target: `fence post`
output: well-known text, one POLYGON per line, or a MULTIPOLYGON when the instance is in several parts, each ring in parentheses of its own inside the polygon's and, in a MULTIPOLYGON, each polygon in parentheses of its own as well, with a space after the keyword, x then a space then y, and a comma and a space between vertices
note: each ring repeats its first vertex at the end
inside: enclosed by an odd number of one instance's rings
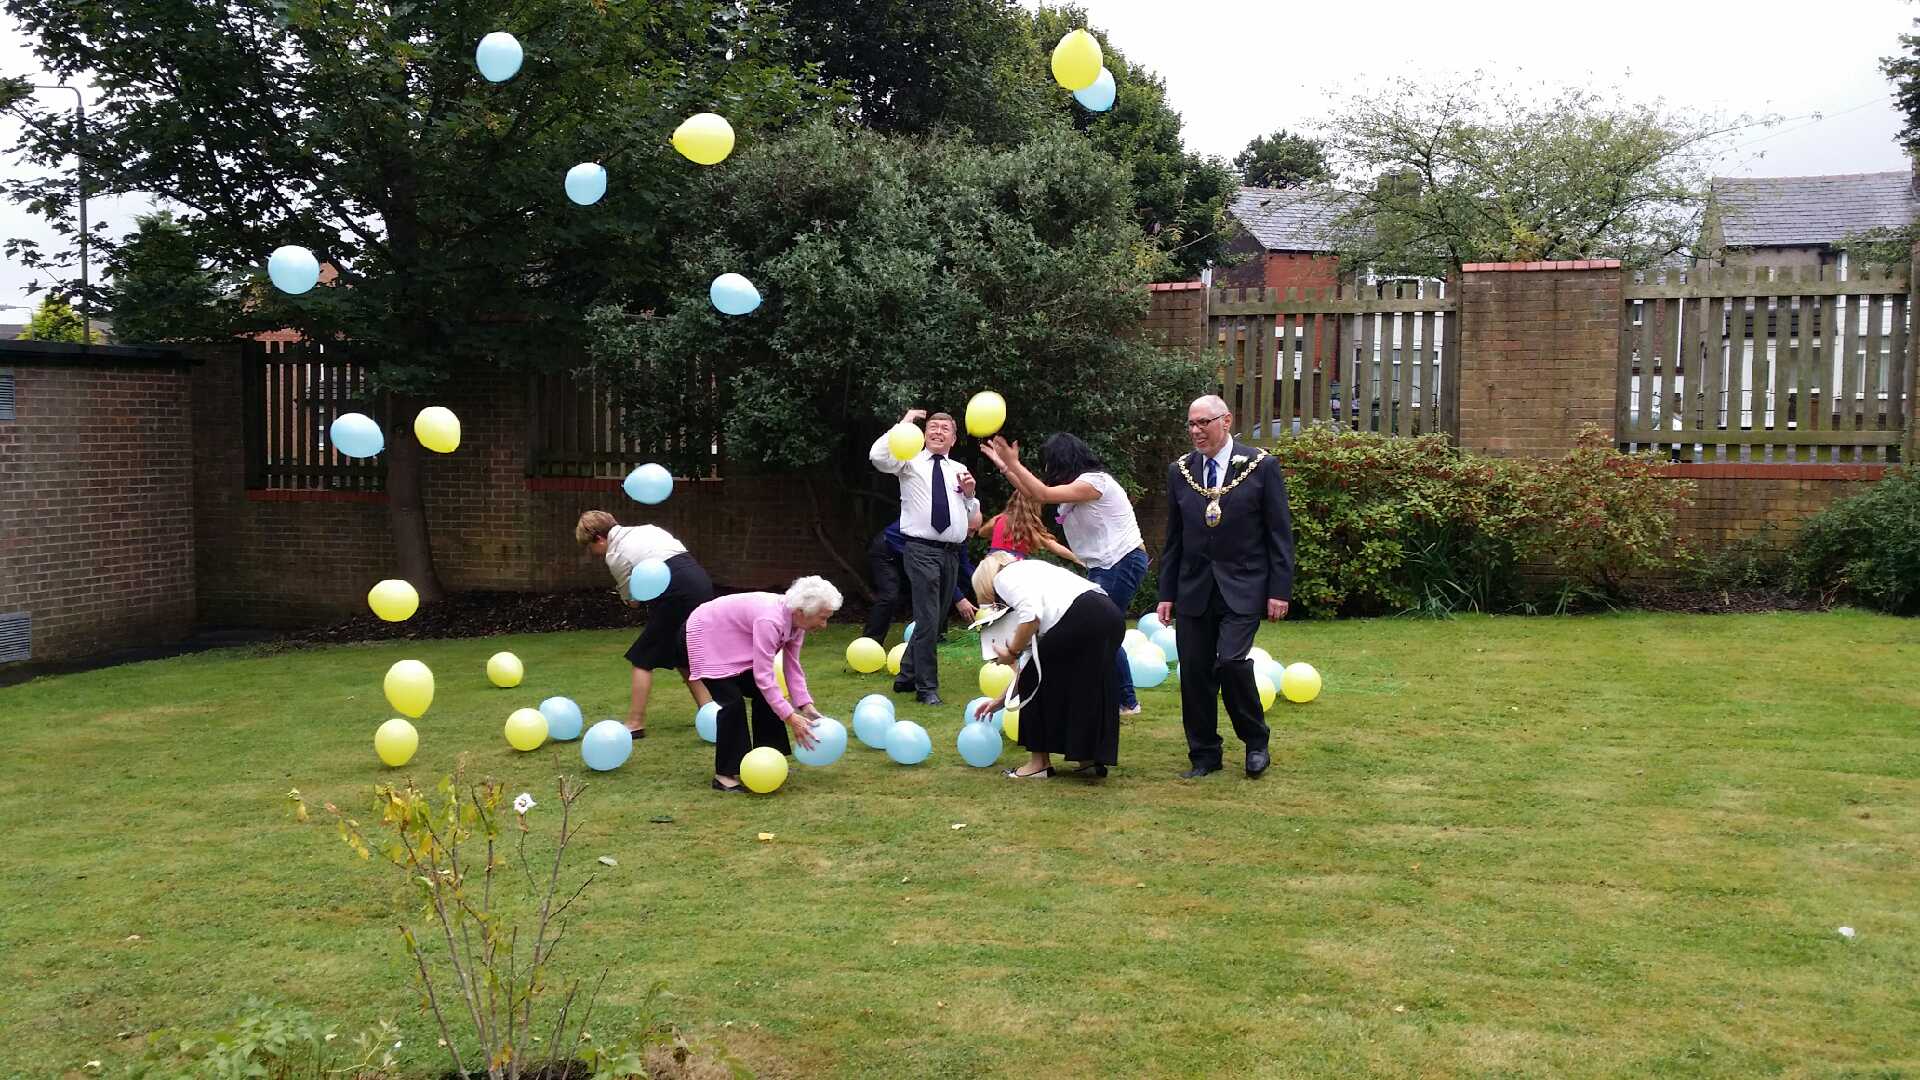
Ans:
POLYGON ((266 458, 265 437, 266 407, 264 379, 265 351, 263 343, 251 339, 241 342, 240 359, 244 484, 249 490, 266 487, 266 458))
POLYGON ((1911 325, 1920 318, 1920 308, 1915 307, 1920 301, 1920 240, 1916 240, 1910 250, 1906 317, 1909 323, 1906 353, 1905 405, 1901 411, 1905 424, 1905 441, 1901 456, 1902 463, 1912 469, 1920 455, 1920 419, 1915 419, 1920 412, 1920 331, 1920 326, 1911 325))

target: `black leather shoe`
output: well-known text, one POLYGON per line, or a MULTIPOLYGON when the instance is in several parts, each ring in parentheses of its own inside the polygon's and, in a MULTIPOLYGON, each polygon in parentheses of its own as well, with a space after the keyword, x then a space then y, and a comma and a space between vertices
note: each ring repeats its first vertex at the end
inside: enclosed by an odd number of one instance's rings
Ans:
POLYGON ((1268 750, 1249 750, 1246 756, 1245 767, 1247 776, 1251 778, 1258 778, 1267 770, 1270 764, 1270 756, 1268 750))
POLYGON ((712 790, 728 793, 744 792, 747 790, 744 784, 740 783, 730 786, 724 784, 717 779, 711 781, 712 790))
POLYGON ((894 693, 903 693, 915 691, 915 685, 912 681, 896 678, 892 688, 894 693))
POLYGON ((917 693, 916 698, 920 704, 932 706, 939 706, 945 704, 936 691, 925 691, 917 693))
POLYGON ((1212 767, 1195 765, 1189 769, 1179 774, 1181 779, 1198 779, 1220 770, 1218 766, 1212 767))

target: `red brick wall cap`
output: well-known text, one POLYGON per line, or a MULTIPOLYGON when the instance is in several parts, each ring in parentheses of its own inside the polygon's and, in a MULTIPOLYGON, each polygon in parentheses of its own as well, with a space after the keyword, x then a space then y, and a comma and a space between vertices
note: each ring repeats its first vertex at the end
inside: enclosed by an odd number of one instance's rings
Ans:
POLYGON ((1589 260, 1564 260, 1521 262, 1493 262, 1469 263, 1462 266, 1462 272, 1564 271, 1569 270, 1600 270, 1621 268, 1622 262, 1616 259, 1593 259, 1589 260))

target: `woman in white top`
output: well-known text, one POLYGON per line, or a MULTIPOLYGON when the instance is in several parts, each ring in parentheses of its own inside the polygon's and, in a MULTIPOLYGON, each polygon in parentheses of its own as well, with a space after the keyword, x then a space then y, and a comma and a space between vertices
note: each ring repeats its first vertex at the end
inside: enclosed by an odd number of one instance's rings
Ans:
POLYGON ((630 607, 640 606, 630 592, 630 579, 638 564, 649 559, 664 560, 671 575, 666 590, 650 601, 643 630, 625 655, 632 667, 631 702, 625 726, 636 739, 646 737, 646 714, 654 669, 675 668, 687 684, 697 709, 714 699, 702 683, 690 677, 685 628, 690 612, 714 597, 714 588, 706 571, 668 531, 652 525, 625 527, 606 511, 592 510, 583 513, 576 524, 576 540, 593 555, 604 557, 622 600, 630 607))
MULTIPOLYGON (((1075 774, 1102 778, 1117 761, 1119 734, 1119 688, 1110 659, 1123 641, 1126 622, 1112 600, 1093 583, 1061 567, 1037 560, 1017 560, 1011 552, 992 552, 985 557, 974 572, 973 585, 981 606, 997 603, 1011 610, 1003 617, 1017 622, 1011 644, 999 647, 999 661, 1019 668, 1012 691, 1020 699, 1019 741, 1030 753, 1029 762, 1005 774, 1016 779, 1052 777, 1051 754, 1084 764, 1075 774)), ((1006 706, 1007 692, 977 708, 975 717, 986 717, 1006 706)))
MULTIPOLYGON (((1017 488, 1040 503, 1058 503, 1068 546, 1087 568, 1087 577, 1102 588, 1126 617, 1150 563, 1130 498, 1083 439, 1067 433, 1055 433, 1041 448, 1043 480, 1019 461, 1019 444, 995 435, 982 449, 1017 488)), ((1141 712, 1126 655, 1123 649, 1115 656, 1122 716, 1141 712)))

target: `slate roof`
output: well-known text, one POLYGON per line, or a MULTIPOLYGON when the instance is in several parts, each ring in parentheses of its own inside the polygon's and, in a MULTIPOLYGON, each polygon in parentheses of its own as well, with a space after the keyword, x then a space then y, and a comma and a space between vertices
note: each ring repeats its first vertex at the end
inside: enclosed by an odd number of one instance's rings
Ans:
POLYGON ((1229 203, 1229 210, 1247 231, 1268 251, 1332 252, 1337 249, 1334 232, 1335 219, 1352 206, 1352 196, 1328 189, 1302 187, 1281 189, 1241 186, 1229 203))
POLYGON ((1848 234, 1874 228, 1906 226, 1920 217, 1920 198, 1915 195, 1913 173, 1901 172, 1785 177, 1723 177, 1712 180, 1712 194, 1721 214, 1723 241, 1730 248, 1833 244, 1848 234))

